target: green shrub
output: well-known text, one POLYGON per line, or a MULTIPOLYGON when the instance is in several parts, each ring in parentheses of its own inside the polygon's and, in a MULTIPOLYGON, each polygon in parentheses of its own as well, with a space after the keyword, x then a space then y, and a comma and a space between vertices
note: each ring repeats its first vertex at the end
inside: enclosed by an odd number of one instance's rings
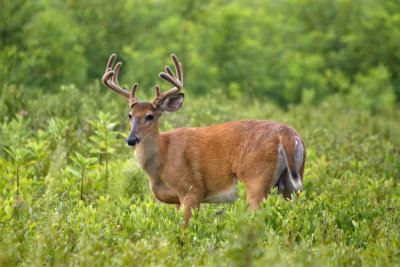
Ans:
MULTIPOLYGON (((232 100, 220 89, 202 98, 189 93, 180 112, 163 116, 160 123, 162 130, 185 126, 199 126, 247 118, 270 119, 284 122, 294 126, 304 137, 307 147, 307 156, 303 194, 289 202, 273 191, 255 214, 250 215, 243 183, 239 185, 239 200, 234 204, 205 204, 195 212, 188 229, 183 229, 183 211, 176 212, 172 206, 158 202, 151 193, 147 177, 138 166, 133 153, 122 138, 108 143, 115 154, 109 158, 109 173, 108 190, 104 191, 105 166, 94 164, 90 172, 85 171, 82 180, 82 171, 97 160, 72 155, 87 155, 94 146, 101 148, 104 140, 95 143, 89 139, 94 136, 104 137, 103 122, 108 121, 108 129, 112 128, 115 116, 120 117, 120 131, 129 131, 126 115, 127 106, 119 107, 124 101, 111 92, 101 96, 79 92, 74 86, 55 94, 42 96, 40 106, 37 99, 27 98, 27 106, 35 106, 25 117, 19 116, 1 124, 0 183, 0 263, 8 265, 42 265, 46 263, 57 265, 127 265, 133 263, 143 265, 252 265, 257 266, 291 264, 296 265, 392 265, 398 262, 400 236, 397 227, 400 223, 400 191, 399 182, 400 172, 398 110, 376 106, 372 103, 354 108, 348 98, 340 95, 332 96, 315 108, 310 99, 298 106, 290 106, 286 111, 262 99, 251 101, 242 97, 232 100), (60 103, 58 107, 51 102, 66 95, 82 104, 82 109, 70 110, 60 103), (16 198, 16 168, 20 179, 20 200, 16 198), (23 158, 10 155, 9 151, 21 151, 23 158), (103 105, 92 107, 89 103, 98 99, 103 105), (79 170, 73 167, 79 159, 79 170), (58 110, 51 111, 51 104, 58 110), (33 120, 41 121, 37 126, 33 120)), ((357 83, 368 88, 368 94, 376 93, 374 85, 386 85, 385 70, 379 67, 367 76, 359 77, 357 83)), ((386 92, 391 93, 389 85, 386 92)))

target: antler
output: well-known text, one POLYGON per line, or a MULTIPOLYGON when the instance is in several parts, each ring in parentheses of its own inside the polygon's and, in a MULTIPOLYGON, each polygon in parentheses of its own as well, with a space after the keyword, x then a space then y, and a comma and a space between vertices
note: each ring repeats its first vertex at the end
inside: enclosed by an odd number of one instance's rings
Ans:
POLYGON ((169 66, 166 66, 165 69, 167 73, 163 72, 159 73, 159 77, 167 81, 173 85, 175 87, 161 94, 160 93, 160 88, 157 84, 156 87, 156 95, 152 102, 153 106, 157 107, 158 106, 167 98, 178 93, 183 87, 183 70, 182 65, 174 54, 171 54, 171 59, 173 60, 175 68, 177 74, 177 78, 174 74, 169 66))
POLYGON ((115 66, 114 70, 111 70, 117 55, 116 54, 112 54, 109 59, 106 69, 105 73, 102 78, 102 81, 105 86, 111 89, 120 95, 126 98, 129 103, 131 107, 137 103, 138 101, 135 96, 136 92, 136 89, 138 85, 137 83, 134 84, 131 89, 131 93, 128 92, 125 87, 121 88, 119 85, 118 80, 118 72, 123 63, 119 62, 115 66))

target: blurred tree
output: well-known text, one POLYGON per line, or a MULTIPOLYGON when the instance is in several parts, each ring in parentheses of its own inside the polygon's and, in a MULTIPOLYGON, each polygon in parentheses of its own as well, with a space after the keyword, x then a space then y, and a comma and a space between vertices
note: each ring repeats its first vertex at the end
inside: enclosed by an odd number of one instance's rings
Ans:
POLYGON ((18 0, 4 3, 1 10, 0 37, 2 50, 0 54, 0 84, 10 83, 30 88, 39 86, 45 91, 54 91, 62 84, 76 84, 79 88, 100 79, 110 53, 118 53, 120 60, 128 65, 121 69, 121 84, 128 86, 137 81, 140 85, 139 98, 146 98, 154 94, 154 85, 160 81, 157 75, 165 64, 170 64, 169 53, 176 53, 184 65, 186 90, 202 95, 220 88, 232 97, 248 96, 269 98, 283 105, 301 102, 305 90, 312 91, 313 101, 319 102, 329 95, 337 93, 347 95, 360 75, 369 75, 370 70, 380 66, 386 69, 393 94, 400 100, 400 7, 397 0, 333 0, 286 0, 280 1, 266 0, 254 1, 246 0, 188 1, 156 0, 117 0, 113 1, 99 0, 34 0, 24 1, 18 0))
POLYGON ((25 36, 23 32, 25 26, 29 24, 33 16, 37 13, 40 8, 38 1, 30 0, 17 0, 13 1, 1 1, 0 16, 0 45, 1 49, 0 54, 0 84, 9 83, 26 83, 23 75, 22 64, 15 64, 22 61, 20 54, 20 52, 26 49, 24 41, 25 36))

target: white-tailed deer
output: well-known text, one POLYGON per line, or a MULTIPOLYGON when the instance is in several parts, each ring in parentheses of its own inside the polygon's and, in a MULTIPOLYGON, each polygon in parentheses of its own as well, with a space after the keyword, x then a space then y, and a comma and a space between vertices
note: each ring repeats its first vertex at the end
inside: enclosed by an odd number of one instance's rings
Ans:
POLYGON ((276 186, 286 199, 290 199, 292 194, 302 190, 302 185, 306 153, 305 145, 301 137, 292 127, 277 122, 261 120, 249 120, 230 122, 204 127, 186 127, 160 133, 158 127, 159 119, 162 114, 174 112, 181 108, 185 95, 179 91, 183 88, 183 71, 182 66, 175 55, 171 55, 176 71, 176 76, 169 67, 165 67, 166 73, 159 73, 161 78, 171 83, 174 87, 164 93, 160 93, 160 87, 156 85, 156 97, 150 102, 141 102, 135 97, 137 82, 132 86, 131 93, 118 85, 118 72, 122 63, 117 63, 113 71, 112 67, 117 55, 112 54, 108 62, 105 73, 102 78, 104 85, 126 98, 131 108, 129 115, 131 130, 126 142, 131 146, 137 146, 136 151, 137 159, 140 166, 147 174, 149 178, 151 189, 157 199, 166 203, 174 204, 178 210, 182 204, 185 208, 185 222, 187 226, 191 215, 191 209, 198 209, 201 203, 219 203, 234 202, 237 198, 236 181, 242 181, 246 184, 247 201, 252 211, 257 208, 268 195, 272 186, 276 186))

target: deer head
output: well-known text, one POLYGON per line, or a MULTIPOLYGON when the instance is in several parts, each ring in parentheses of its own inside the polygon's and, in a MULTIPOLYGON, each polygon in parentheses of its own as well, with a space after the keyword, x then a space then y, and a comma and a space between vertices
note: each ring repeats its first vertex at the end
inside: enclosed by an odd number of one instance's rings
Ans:
POLYGON ((171 55, 176 71, 176 76, 168 65, 165 68, 166 72, 160 72, 159 77, 171 83, 174 87, 164 93, 160 93, 160 88, 157 84, 155 87, 155 98, 150 102, 142 102, 137 99, 136 96, 137 83, 133 84, 130 92, 127 91, 125 87, 120 88, 118 81, 118 72, 123 63, 118 62, 113 71, 112 67, 116 58, 116 54, 112 54, 109 59, 105 73, 102 78, 102 81, 104 85, 125 98, 129 103, 131 110, 128 115, 130 120, 131 130, 129 135, 126 140, 129 146, 135 146, 140 142, 158 134, 158 125, 159 117, 164 113, 171 113, 179 110, 182 105, 184 98, 184 93, 179 93, 183 86, 183 72, 182 65, 174 54, 171 55))

